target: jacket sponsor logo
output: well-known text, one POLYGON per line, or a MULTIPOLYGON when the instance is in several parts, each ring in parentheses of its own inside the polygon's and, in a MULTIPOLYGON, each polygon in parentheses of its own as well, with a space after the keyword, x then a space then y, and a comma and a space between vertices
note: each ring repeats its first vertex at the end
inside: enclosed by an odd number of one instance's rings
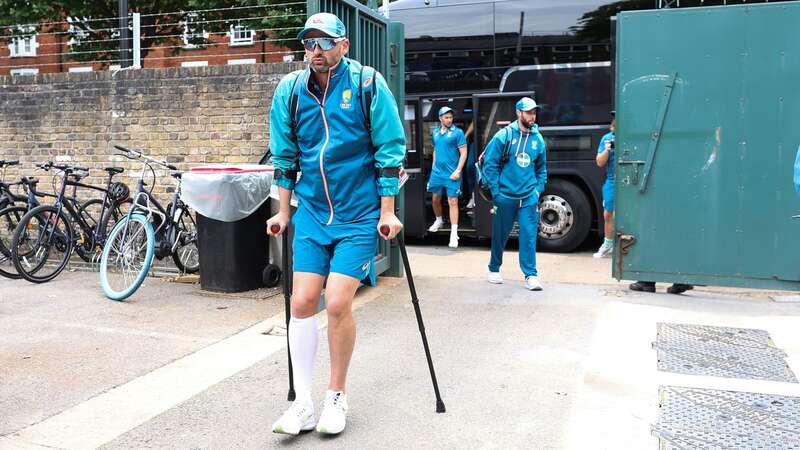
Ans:
POLYGON ((363 87, 365 88, 369 87, 372 83, 373 79, 373 77, 367 77, 363 82, 363 87))
POLYGON ((523 168, 524 168, 528 167, 531 163, 531 159, 529 155, 528 154, 523 152, 517 155, 516 159, 517 165, 523 168))
POLYGON ((531 144, 531 148, 534 150, 537 150, 538 148, 538 141, 533 140, 531 144))
POLYGON ((517 143, 517 139, 515 138, 514 138, 511 143, 513 145, 517 143))
POLYGON ((369 268, 370 262, 371 261, 367 261, 364 265, 361 266, 361 270, 364 271, 365 271, 369 268))
POLYGON ((342 93, 342 102, 340 106, 343 109, 349 109, 351 106, 352 93, 351 89, 345 89, 342 93))

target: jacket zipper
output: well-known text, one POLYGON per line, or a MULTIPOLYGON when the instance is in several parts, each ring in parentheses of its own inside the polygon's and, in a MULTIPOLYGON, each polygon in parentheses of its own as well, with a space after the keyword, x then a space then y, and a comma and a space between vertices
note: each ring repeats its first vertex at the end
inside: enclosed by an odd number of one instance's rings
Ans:
MULTIPOLYGON (((325 141, 320 151, 319 158, 319 165, 326 197, 329 206, 330 212, 329 218, 326 225, 330 225, 333 221, 334 215, 334 210, 325 173, 324 164, 324 154, 329 142, 330 135, 325 112, 324 105, 330 83, 331 74, 335 67, 335 66, 328 70, 328 76, 325 90, 323 93, 323 98, 321 102, 308 88, 308 79, 306 82, 306 87, 308 91, 317 102, 320 108, 326 135, 325 141)), ((311 76, 311 72, 309 68, 309 77, 311 76)))

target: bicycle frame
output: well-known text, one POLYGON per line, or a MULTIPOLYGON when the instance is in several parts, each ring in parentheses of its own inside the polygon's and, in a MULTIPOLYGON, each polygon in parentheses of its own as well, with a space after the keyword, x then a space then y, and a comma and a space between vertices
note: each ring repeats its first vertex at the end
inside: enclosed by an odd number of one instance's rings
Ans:
MULTIPOLYGON (((103 203, 99 217, 102 218, 109 203, 110 195, 108 189, 112 181, 112 176, 109 176, 109 181, 106 189, 70 180, 69 177, 73 174, 72 169, 65 169, 61 187, 57 195, 43 194, 49 197, 55 197, 55 201, 52 206, 57 209, 55 221, 49 216, 48 221, 52 222, 54 232, 57 228, 62 212, 66 209, 70 217, 72 217, 80 229, 74 231, 82 233, 90 239, 91 249, 102 243, 102 238, 100 232, 103 220, 99 220, 94 229, 79 212, 78 201, 75 194, 78 187, 99 191, 104 193, 103 203), (65 196, 67 186, 73 186, 74 188, 72 197, 65 196)), ((29 200, 37 203, 34 192, 29 192, 29 200)), ((54 233, 49 233, 47 244, 52 246, 52 240, 54 233)))
MULTIPOLYGON (((179 196, 181 183, 179 177, 172 199, 172 208, 168 212, 145 188, 146 184, 144 180, 146 168, 152 169, 152 165, 157 165, 172 170, 178 170, 164 161, 156 160, 141 153, 125 149, 125 151, 134 155, 124 154, 129 159, 139 158, 142 162, 141 177, 137 182, 132 204, 127 214, 126 228, 123 232, 122 237, 123 246, 119 252, 124 252, 124 247, 129 229, 130 218, 139 211, 144 211, 148 222, 153 223, 154 216, 160 217, 160 223, 154 231, 154 236, 165 236, 170 244, 170 252, 174 252, 180 236, 175 236, 179 211, 183 209, 183 204, 179 196)), ((116 147, 121 150, 121 147, 116 147)))

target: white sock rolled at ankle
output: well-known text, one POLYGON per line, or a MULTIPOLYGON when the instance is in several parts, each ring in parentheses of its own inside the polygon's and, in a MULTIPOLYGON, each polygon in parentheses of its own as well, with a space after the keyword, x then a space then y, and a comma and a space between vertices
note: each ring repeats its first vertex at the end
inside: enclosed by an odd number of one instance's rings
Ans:
POLYGON ((288 335, 292 362, 294 386, 297 398, 302 398, 306 397, 310 398, 316 354, 319 340, 319 334, 316 317, 312 316, 305 318, 297 318, 293 316, 290 320, 288 331, 288 335))
POLYGON ((457 235, 458 227, 458 225, 451 225, 451 236, 457 235))

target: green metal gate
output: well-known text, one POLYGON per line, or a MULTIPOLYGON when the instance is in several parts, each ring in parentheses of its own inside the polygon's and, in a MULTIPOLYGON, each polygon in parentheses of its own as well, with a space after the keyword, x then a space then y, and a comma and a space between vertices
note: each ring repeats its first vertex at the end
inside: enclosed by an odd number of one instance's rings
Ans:
POLYGON ((800 21, 800 3, 783 3, 620 13, 617 22, 617 63, 616 80, 617 137, 616 216, 617 242, 612 269, 616 278, 760 288, 800 290, 800 221, 791 217, 800 211, 800 201, 792 187, 792 160, 800 142, 800 86, 800 41, 797 36, 797 25, 800 21))
MULTIPOLYGON (((392 22, 374 10, 352 0, 307 0, 307 12, 309 16, 318 12, 328 12, 337 15, 345 25, 350 45, 348 57, 375 68, 384 76, 396 100, 399 109, 398 113, 402 115, 405 102, 404 98, 404 27, 402 23, 392 22)), ((402 276, 402 270, 399 249, 380 238, 379 246, 376 257, 376 273, 392 276, 402 276)), ((402 222, 404 209, 403 195, 397 195, 396 200, 397 214, 402 222)))

